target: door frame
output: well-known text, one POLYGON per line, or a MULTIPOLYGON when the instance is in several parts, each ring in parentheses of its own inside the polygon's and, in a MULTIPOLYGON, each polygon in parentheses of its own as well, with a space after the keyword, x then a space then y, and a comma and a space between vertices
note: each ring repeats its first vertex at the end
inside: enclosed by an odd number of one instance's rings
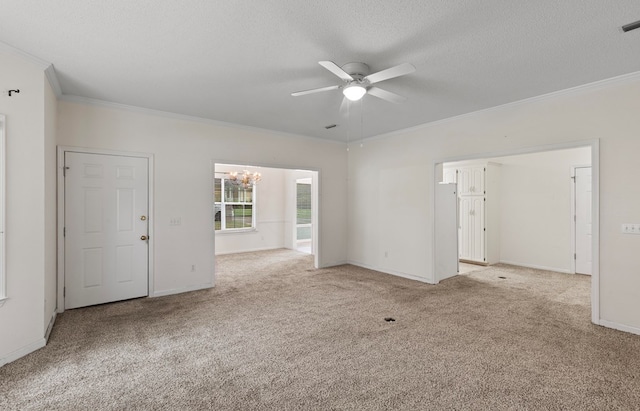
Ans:
POLYGON ((57 253, 57 305, 56 312, 60 313, 64 312, 65 261, 65 243, 64 238, 65 216, 65 199, 64 166, 65 153, 72 152, 88 154, 109 155, 144 158, 148 159, 148 216, 149 220, 148 229, 148 297, 154 297, 153 287, 154 283, 154 242, 155 238, 154 231, 154 203, 153 205, 154 194, 153 190, 154 184, 154 158, 153 154, 102 149, 88 148, 69 146, 57 146, 57 253))
MULTIPOLYGON (((600 252, 600 221, 599 217, 600 179, 600 143, 599 139, 594 139, 521 148, 509 149, 502 151, 461 155, 445 158, 435 159, 432 163, 433 180, 430 187, 430 193, 432 201, 431 214, 431 223, 434 228, 437 216, 435 210, 435 185, 442 176, 442 167, 443 163, 470 160, 477 160, 489 158, 554 151, 576 148, 591 147, 592 187, 592 221, 593 227, 592 236, 592 264, 591 287, 591 322, 600 326, 602 322, 600 315, 600 252)), ((426 281, 433 284, 438 283, 435 277, 436 255, 434 247, 432 247, 432 256, 431 277, 426 281)), ((432 242, 438 241, 433 230, 432 242)))
MULTIPOLYGON (((572 165, 571 168, 571 206, 570 213, 571 245, 570 250, 571 248, 570 262, 571 260, 570 270, 572 274, 576 274, 576 261, 574 257, 576 253, 576 223, 575 219, 576 211, 576 188, 577 188, 575 179, 576 173, 576 168, 591 168, 591 165, 572 165)), ((593 272, 593 266, 592 269, 593 272)))

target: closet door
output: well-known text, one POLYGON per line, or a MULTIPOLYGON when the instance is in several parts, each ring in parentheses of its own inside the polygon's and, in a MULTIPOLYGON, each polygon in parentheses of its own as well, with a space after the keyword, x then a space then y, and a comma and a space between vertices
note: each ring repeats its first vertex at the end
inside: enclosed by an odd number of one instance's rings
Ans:
POLYGON ((470 194, 475 195, 484 195, 485 189, 485 169, 482 165, 481 167, 474 167, 470 169, 469 174, 470 181, 469 186, 470 194))
POLYGON ((463 196, 472 194, 471 189, 471 173, 472 169, 467 167, 468 168, 460 168, 457 170, 457 174, 458 192, 460 196, 463 196))
POLYGON ((471 202, 471 224, 469 236, 470 236, 471 250, 469 259, 474 261, 485 262, 485 217, 484 213, 485 209, 485 201, 483 196, 474 196, 470 198, 471 202))
POLYGON ((459 223, 460 225, 459 240, 459 258, 467 260, 471 259, 472 252, 471 229, 473 225, 472 204, 473 206, 472 198, 468 196, 460 197, 459 209, 460 215, 459 223))
POLYGON ((465 260, 484 262, 486 261, 485 250, 485 215, 484 217, 485 202, 483 196, 462 196, 460 199, 460 221, 459 244, 459 258, 465 260))

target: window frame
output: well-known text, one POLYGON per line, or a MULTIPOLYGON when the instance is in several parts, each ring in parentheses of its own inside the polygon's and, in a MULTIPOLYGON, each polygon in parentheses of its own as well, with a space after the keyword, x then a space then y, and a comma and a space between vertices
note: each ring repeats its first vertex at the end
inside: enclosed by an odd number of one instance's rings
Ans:
POLYGON ((5 251, 6 247, 5 214, 6 207, 5 196, 6 180, 5 182, 6 174, 6 117, 0 113, 0 305, 1 307, 7 298, 6 287, 6 255, 5 251))
POLYGON ((225 172, 216 172, 214 175, 213 187, 214 185, 214 232, 224 234, 250 232, 257 231, 256 207, 257 201, 256 184, 252 184, 251 191, 252 202, 241 202, 225 201, 224 193, 226 184, 233 184, 231 183, 227 183, 229 180, 229 173, 225 172), (229 204, 229 206, 240 205, 246 206, 250 204, 252 211, 251 227, 231 228, 226 228, 226 222, 222 211, 224 211, 229 204), (221 218, 220 219, 220 229, 216 229, 215 225, 216 223, 215 217, 217 205, 220 205, 221 218), (221 182, 220 189, 220 197, 221 201, 215 201, 215 185, 218 178, 221 182))

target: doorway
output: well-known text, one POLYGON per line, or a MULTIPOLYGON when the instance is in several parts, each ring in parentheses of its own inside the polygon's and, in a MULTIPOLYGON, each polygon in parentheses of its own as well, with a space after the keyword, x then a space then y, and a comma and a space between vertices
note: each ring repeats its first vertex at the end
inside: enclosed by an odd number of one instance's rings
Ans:
MULTIPOLYGON (((469 156, 449 159, 435 163, 435 185, 452 175, 443 165, 456 162, 470 164, 481 162, 489 162, 504 163, 503 159, 520 156, 549 153, 561 157, 565 151, 584 149, 588 150, 587 161, 576 161, 562 166, 562 176, 555 179, 552 184, 563 191, 562 198, 556 196, 538 181, 536 173, 531 170, 524 170, 536 177, 530 180, 515 177, 515 175, 501 170, 501 191, 504 191, 504 177, 512 178, 512 187, 520 187, 516 190, 507 190, 507 195, 499 195, 500 210, 511 209, 509 216, 499 215, 501 226, 497 228, 483 227, 485 249, 489 249, 494 242, 489 239, 490 233, 500 233, 500 246, 497 262, 568 273, 572 273, 574 257, 572 246, 574 236, 570 221, 574 216, 570 214, 571 196, 573 192, 571 176, 571 164, 590 164, 592 171, 592 179, 585 184, 590 187, 592 219, 590 237, 586 247, 591 250, 592 269, 591 292, 592 322, 599 323, 599 274, 598 259, 599 241, 598 218, 598 191, 599 149, 598 140, 589 142, 568 143, 501 153, 490 153, 480 156, 469 156), (547 221, 561 222, 552 226, 562 235, 547 236, 533 217, 547 221), (534 242, 543 243, 549 252, 538 252, 538 256, 547 258, 542 264, 524 257, 536 254, 537 250, 531 246, 534 242), (528 193, 538 193, 538 198, 528 204, 517 203, 528 193), (561 212, 553 211, 550 203, 561 201, 566 210, 561 212), (509 241, 517 237, 521 241, 509 241)), ((440 260, 444 257, 434 252, 433 283, 439 283, 441 274, 437 272, 437 267, 445 265, 440 260)), ((434 224, 444 216, 435 209, 434 214, 434 224)), ((488 216, 490 204, 486 203, 483 213, 488 216)), ((488 202, 490 196, 487 192, 486 197, 488 202)), ((472 192, 468 195, 480 195, 472 192)))
POLYGON ((147 155, 106 152, 92 152, 87 150, 58 148, 59 174, 59 285, 59 306, 68 309, 148 296, 150 287, 151 236, 150 195, 150 168, 152 159, 147 155))
POLYGON ((291 169, 257 165, 242 165, 229 163, 213 162, 213 225, 215 240, 214 255, 234 254, 265 251, 285 248, 312 254, 315 268, 319 266, 318 238, 319 234, 319 215, 318 202, 319 172, 314 170, 291 169), (245 186, 241 183, 245 174, 250 177, 256 173, 260 174, 260 178, 245 186))

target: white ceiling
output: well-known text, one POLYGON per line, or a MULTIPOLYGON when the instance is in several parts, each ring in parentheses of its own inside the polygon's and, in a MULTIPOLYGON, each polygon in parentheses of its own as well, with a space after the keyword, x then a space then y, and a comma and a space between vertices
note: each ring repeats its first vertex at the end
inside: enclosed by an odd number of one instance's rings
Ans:
POLYGON ((640 19, 640 0, 564 0, 512 1, 496 0, 310 1, 288 0, 221 1, 205 0, 0 0, 0 41, 54 64, 63 95, 72 95, 302 135, 345 141, 389 132, 633 72, 640 71, 640 30, 622 33, 620 26, 640 19), (367 95, 363 101, 363 118, 355 107, 349 120, 338 115, 342 96, 339 90, 293 98, 291 92, 340 83, 339 79, 318 64, 319 60, 330 60, 340 65, 354 61, 366 62, 373 72, 407 62, 418 69, 413 74, 379 83, 381 87, 409 98, 397 106, 367 95), (323 127, 331 123, 339 126, 328 131, 323 127))

